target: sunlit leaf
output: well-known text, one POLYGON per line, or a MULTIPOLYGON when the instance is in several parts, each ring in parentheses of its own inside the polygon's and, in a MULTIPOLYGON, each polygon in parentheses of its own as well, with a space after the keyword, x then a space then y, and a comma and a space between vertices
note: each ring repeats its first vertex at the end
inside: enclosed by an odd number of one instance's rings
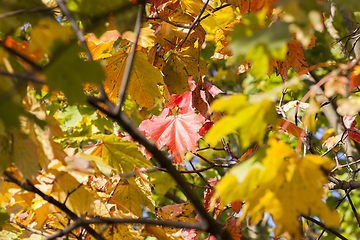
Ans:
POLYGON ((263 217, 263 212, 267 212, 271 214, 276 225, 275 230, 275 236, 286 236, 289 238, 299 239, 302 237, 301 226, 298 218, 302 215, 309 215, 309 210, 316 214, 329 225, 337 225, 339 221, 339 217, 336 211, 331 211, 327 205, 322 200, 325 194, 325 190, 323 186, 327 181, 327 177, 324 173, 324 169, 329 172, 334 164, 331 160, 312 155, 308 155, 305 157, 298 157, 294 151, 285 143, 273 139, 270 142, 270 146, 266 151, 266 157, 259 162, 248 163, 253 168, 244 175, 239 175, 239 171, 247 161, 231 169, 227 176, 217 185, 217 191, 214 197, 223 196, 228 196, 224 199, 225 204, 231 200, 244 200, 246 204, 243 209, 242 220, 246 216, 250 216, 250 223, 257 223, 263 217), (255 168, 255 164, 262 167, 255 168))
POLYGON ((92 138, 97 139, 102 141, 102 142, 86 150, 86 153, 94 155, 102 158, 105 163, 121 172, 130 172, 134 170, 134 167, 143 168, 148 168, 152 166, 138 150, 136 145, 131 141, 123 139, 114 135, 97 135, 92 138))

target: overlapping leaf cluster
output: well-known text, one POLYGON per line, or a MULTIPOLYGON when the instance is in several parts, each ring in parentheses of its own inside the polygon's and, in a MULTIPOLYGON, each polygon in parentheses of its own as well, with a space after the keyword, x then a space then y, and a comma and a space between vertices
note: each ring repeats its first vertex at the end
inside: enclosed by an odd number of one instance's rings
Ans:
MULTIPOLYGON (((105 98, 116 105, 121 86, 126 79, 126 66, 132 52, 136 51, 121 111, 128 115, 142 133, 169 157, 193 188, 195 194, 204 201, 204 209, 227 229, 235 240, 243 235, 260 237, 274 230, 274 236, 295 240, 319 232, 317 227, 301 222, 301 218, 320 219, 327 226, 339 226, 339 215, 327 206, 324 199, 330 200, 336 196, 327 196, 327 175, 344 180, 355 179, 358 170, 355 164, 343 163, 339 159, 348 135, 354 143, 360 140, 356 118, 360 109, 358 92, 359 78, 359 65, 341 57, 341 52, 332 45, 331 37, 341 42, 331 21, 342 23, 330 5, 322 1, 290 1, 262 0, 250 1, 146 0, 146 10, 137 45, 134 45, 136 33, 132 32, 140 1, 114 0, 69 0, 61 10, 55 1, 0 1, 0 171, 6 173, 0 181, 0 238, 37 238, 55 233, 81 219, 107 218, 137 220, 144 218, 179 222, 202 223, 196 208, 187 199, 166 168, 157 165, 150 153, 100 110, 111 110, 112 105, 103 101, 96 110, 88 105, 87 96, 105 98), (336 104, 344 131, 338 129, 333 118, 328 117, 326 107, 336 104), (252 229, 251 224, 257 224, 258 233, 252 229), (326 158, 320 154, 331 156, 335 161, 326 158)), ((215 239, 208 234, 196 229, 122 223, 118 224, 92 224, 67 232, 69 238, 87 239, 96 238, 95 230, 107 239, 146 239, 151 236, 160 239, 215 239)), ((351 11, 359 14, 360 6, 354 2, 351 11)), ((348 7, 338 1, 334 1, 344 12, 348 7)), ((353 220, 349 217, 342 220, 343 227, 353 220)), ((354 42, 356 60, 359 48, 354 42)))

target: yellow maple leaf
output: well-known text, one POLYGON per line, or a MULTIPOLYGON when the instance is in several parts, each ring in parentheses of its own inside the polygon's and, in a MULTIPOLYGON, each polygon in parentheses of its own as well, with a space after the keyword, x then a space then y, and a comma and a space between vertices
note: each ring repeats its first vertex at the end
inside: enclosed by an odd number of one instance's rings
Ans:
MULTIPOLYGON (((164 84, 162 75, 159 69, 158 69, 148 62, 148 59, 145 53, 137 51, 135 57, 129 83, 127 89, 127 93, 138 103, 140 107, 146 107, 150 108, 153 103, 155 98, 161 96, 157 84, 164 84)), ((120 50, 119 52, 115 54, 107 60, 107 64, 104 69, 106 73, 107 77, 104 83, 105 90, 110 100, 116 102, 123 75, 128 54, 120 50)))
MULTIPOLYGON (((152 199, 151 186, 146 173, 141 173, 132 178, 125 180, 120 180, 117 185, 112 198, 111 197, 111 202, 114 202, 118 204, 121 211, 125 210, 139 217, 143 216, 142 215, 142 206, 147 207, 152 211, 155 211, 155 201, 152 199)), ((137 170, 137 168, 134 169, 137 170)))
POLYGON ((250 159, 230 170, 226 177, 223 178, 217 186, 214 199, 221 196, 224 205, 231 201, 241 200, 245 201, 242 218, 249 215, 251 223, 256 223, 262 219, 264 211, 271 214, 276 225, 275 232, 276 236, 283 236, 289 238, 298 239, 302 239, 301 223, 298 218, 304 215, 308 215, 310 211, 324 220, 327 225, 335 225, 339 224, 339 217, 336 211, 331 211, 327 205, 322 200, 326 195, 326 191, 323 186, 327 181, 327 177, 323 170, 330 171, 334 163, 328 159, 313 155, 308 155, 305 157, 298 157, 296 153, 287 144, 272 138, 269 142, 269 147, 250 159))
POLYGON ((267 99, 264 100, 256 104, 251 104, 246 101, 246 97, 243 95, 235 95, 223 98, 214 102, 212 106, 212 111, 222 111, 228 114, 226 117, 218 121, 208 132, 205 136, 205 140, 210 144, 215 144, 221 137, 229 134, 235 131, 239 132, 242 147, 245 148, 249 146, 254 140, 262 146, 264 136, 268 125, 271 124, 276 124, 277 120, 277 115, 275 109, 275 103, 267 99))
POLYGON ((188 78, 192 76, 200 77, 207 74, 208 71, 206 66, 206 62, 199 58, 200 50, 199 48, 191 47, 187 47, 180 51, 172 53, 169 57, 167 62, 163 68, 164 80, 169 90, 170 94, 181 94, 185 92, 185 91, 189 91, 188 78))
POLYGON ((29 48, 30 51, 35 51, 33 50, 39 49, 45 54, 51 54, 51 48, 56 40, 60 39, 63 43, 69 41, 69 37, 73 32, 69 26, 64 26, 60 25, 57 21, 49 19, 42 19, 33 29, 31 35, 31 42, 29 48))

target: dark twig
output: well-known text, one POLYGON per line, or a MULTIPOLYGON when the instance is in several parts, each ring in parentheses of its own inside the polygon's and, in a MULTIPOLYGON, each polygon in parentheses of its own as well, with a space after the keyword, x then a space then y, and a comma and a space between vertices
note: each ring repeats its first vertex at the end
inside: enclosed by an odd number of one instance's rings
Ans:
POLYGON ((142 218, 138 219, 126 218, 93 218, 88 220, 82 219, 78 219, 72 224, 57 232, 49 237, 46 238, 46 240, 51 240, 63 236, 73 230, 82 226, 87 226, 90 224, 145 224, 163 226, 167 226, 179 228, 183 228, 196 229, 202 231, 206 231, 206 225, 202 222, 187 222, 169 221, 165 221, 150 219, 146 219, 142 218))
POLYGON ((190 24, 189 31, 186 35, 183 40, 179 45, 180 50, 181 49, 183 45, 184 44, 191 33, 193 29, 200 21, 201 17, 205 10, 208 5, 209 1, 210 0, 206 0, 206 1, 203 6, 200 10, 199 14, 197 16, 191 25, 190 24))
POLYGON ((210 184, 204 177, 201 173, 197 171, 191 160, 189 162, 196 174, 205 182, 208 187, 212 188, 212 186, 210 184))
POLYGON ((15 224, 24 229, 32 233, 40 235, 47 237, 51 235, 49 234, 44 232, 36 229, 31 228, 22 224, 11 218, 9 221, 11 223, 15 224))
MULTIPOLYGON (((10 172, 6 171, 5 170, 4 174, 9 180, 25 190, 38 194, 41 197, 48 202, 54 205, 60 209, 68 215, 71 219, 76 220, 80 219, 79 217, 66 206, 52 197, 44 193, 37 188, 29 181, 21 182, 13 176, 10 172)), ((89 226, 87 225, 83 227, 87 230, 87 232, 99 240, 105 240, 105 238, 104 238, 100 235, 93 229, 89 226)))
POLYGON ((171 160, 162 152, 156 147, 155 143, 151 142, 141 133, 130 119, 123 113, 118 114, 115 112, 110 112, 102 108, 90 99, 89 98, 89 103, 97 108, 102 110, 106 115, 119 123, 133 138, 133 139, 141 144, 150 152, 160 165, 160 167, 167 169, 170 174, 174 179, 177 183, 180 189, 184 194, 191 202, 206 226, 206 230, 205 231, 210 233, 215 236, 218 240, 225 239, 232 239, 229 233, 225 230, 223 230, 221 224, 217 223, 208 213, 204 207, 202 203, 196 194, 190 187, 187 182, 184 178, 176 169, 172 164, 171 160))
POLYGON ((121 107, 124 100, 126 91, 130 77, 135 56, 138 40, 139 39, 142 22, 143 16, 145 13, 145 0, 142 0, 140 4, 134 30, 134 40, 133 49, 129 54, 127 59, 121 84, 119 91, 117 104, 114 111, 117 113, 121 113, 121 107))
MULTIPOLYGON (((155 10, 156 13, 159 19, 174 26, 184 28, 189 29, 191 25, 186 25, 174 22, 171 21, 165 18, 161 17, 156 7, 157 6, 154 6, 155 10)), ((151 19, 150 17, 149 19, 151 19)))
POLYGON ((45 12, 54 10, 54 9, 58 7, 56 6, 52 7, 41 7, 30 9, 26 9, 18 10, 1 14, 0 15, 0 19, 3 18, 11 17, 17 15, 31 13, 41 12, 45 12))
MULTIPOLYGON (((212 13, 214 13, 226 7, 231 6, 231 4, 225 4, 221 6, 216 8, 212 13)), ((200 18, 199 22, 212 15, 210 14, 208 14, 200 18)))
POLYGON ((78 25, 76 20, 65 4, 62 0, 56 0, 57 3, 59 7, 63 13, 68 19, 71 24, 74 31, 78 39, 83 47, 86 48, 86 55, 88 59, 89 60, 93 60, 90 51, 86 42, 85 37, 83 33, 78 25))
POLYGON ((314 223, 323 228, 327 231, 333 234, 339 238, 343 240, 349 240, 343 236, 339 233, 332 229, 328 227, 324 224, 311 217, 307 216, 305 216, 303 215, 304 218, 314 223))
POLYGON ((360 226, 360 221, 359 216, 355 207, 352 201, 349 193, 348 192, 347 196, 349 203, 354 214, 357 221, 359 228, 360 226))
POLYGON ((12 73, 5 71, 1 69, 0 70, 0 75, 8 76, 11 77, 23 80, 30 81, 33 83, 40 84, 46 84, 45 81, 42 80, 34 76, 30 75, 23 74, 17 73, 12 73))

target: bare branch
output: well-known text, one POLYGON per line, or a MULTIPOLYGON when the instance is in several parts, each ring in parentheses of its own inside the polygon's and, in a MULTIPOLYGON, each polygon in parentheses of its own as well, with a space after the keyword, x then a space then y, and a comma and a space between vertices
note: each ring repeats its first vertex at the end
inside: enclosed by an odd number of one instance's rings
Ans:
POLYGON ((351 189, 355 189, 360 188, 360 181, 353 181, 355 180, 347 181, 342 181, 340 180, 336 182, 338 183, 334 183, 334 182, 328 184, 329 186, 329 190, 334 190, 339 189, 346 190, 351 189))
POLYGON ((18 57, 25 61, 25 62, 29 64, 37 71, 41 71, 43 67, 39 64, 31 59, 27 56, 5 45, 6 44, 2 41, 0 41, 0 46, 4 48, 7 51, 12 54, 13 54, 18 57))
POLYGON ((328 227, 324 224, 318 221, 311 217, 307 216, 305 216, 303 215, 304 218, 318 225, 319 226, 321 226, 325 230, 333 234, 339 238, 343 240, 349 240, 343 236, 339 233, 332 229, 328 227))
MULTIPOLYGON (((46 194, 41 191, 33 185, 30 181, 26 180, 25 182, 21 182, 13 176, 10 172, 6 171, 5 170, 4 174, 9 180, 17 185, 22 188, 26 190, 37 194, 45 200, 50 203, 54 205, 60 209, 68 215, 71 219, 75 220, 79 220, 80 218, 66 206, 62 203, 53 198, 53 197, 46 194)), ((89 235, 90 234, 99 240, 105 240, 105 238, 104 238, 93 229, 89 226, 88 225, 83 227, 88 231, 89 235)))
POLYGON ((47 237, 51 235, 49 234, 44 232, 36 229, 34 229, 24 225, 19 222, 18 222, 12 218, 8 221, 11 223, 15 224, 24 229, 32 233, 40 235, 47 237))
POLYGON ((54 234, 46 238, 46 240, 51 240, 65 235, 75 229, 82 226, 87 226, 90 224, 128 224, 145 224, 163 226, 169 226, 178 228, 182 228, 197 229, 202 231, 206 231, 206 225, 202 222, 187 222, 169 221, 165 221, 149 219, 145 219, 141 218, 142 219, 122 218, 123 219, 117 218, 93 218, 88 220, 82 219, 78 219, 72 224, 63 229, 58 231, 54 234))
POLYGON ((127 59, 121 84, 119 91, 117 104, 114 110, 115 112, 120 113, 122 104, 125 98, 125 94, 130 77, 133 63, 134 61, 136 50, 141 28, 143 16, 145 13, 145 0, 142 0, 142 2, 139 6, 139 8, 137 17, 134 30, 134 40, 133 49, 129 54, 127 59))
POLYGON ((191 33, 191 32, 196 25, 200 22, 201 17, 209 3, 209 0, 207 0, 204 4, 202 8, 201 8, 199 13, 193 22, 190 26, 189 31, 186 36, 185 36, 183 40, 179 45, 180 49, 181 49, 183 44, 184 44, 191 33))
POLYGON ((41 7, 30 9, 26 9, 18 10, 1 14, 0 15, 0 19, 3 18, 11 17, 17 15, 31 13, 42 12, 51 11, 58 7, 56 6, 52 7, 41 7))
POLYGON ((68 20, 69 20, 76 35, 81 44, 87 51, 86 50, 86 55, 89 60, 93 60, 89 49, 87 44, 83 33, 78 25, 76 20, 70 11, 62 0, 56 0, 57 3, 59 7, 65 16, 67 16, 68 20))
POLYGON ((30 81, 33 83, 40 84, 46 84, 45 81, 42 80, 34 76, 30 75, 23 74, 17 73, 12 73, 5 71, 1 69, 0 70, 0 75, 8 76, 11 77, 23 80, 30 81))

